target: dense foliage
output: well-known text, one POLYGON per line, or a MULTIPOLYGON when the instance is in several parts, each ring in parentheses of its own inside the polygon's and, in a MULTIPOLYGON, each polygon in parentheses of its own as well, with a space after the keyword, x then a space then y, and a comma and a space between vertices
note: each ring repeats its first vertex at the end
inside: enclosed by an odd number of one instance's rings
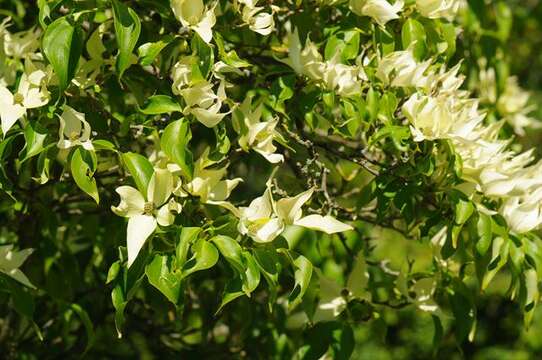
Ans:
POLYGON ((538 97, 542 79, 534 69, 541 65, 542 6, 539 1, 425 0, 313 0, 309 1, 203 0, 0 0, 0 353, 2 358, 140 357, 281 358, 312 359, 470 357, 532 358, 542 354, 542 312, 537 311, 542 264, 539 230, 542 226, 542 162, 537 161, 538 97))

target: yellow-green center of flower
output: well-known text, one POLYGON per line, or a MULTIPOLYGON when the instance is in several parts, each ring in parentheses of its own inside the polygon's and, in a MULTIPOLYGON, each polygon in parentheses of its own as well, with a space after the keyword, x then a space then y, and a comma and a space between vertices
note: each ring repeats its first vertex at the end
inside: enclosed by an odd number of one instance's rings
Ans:
POLYGON ((78 132, 74 131, 72 131, 69 135, 69 139, 72 141, 74 141, 78 139, 79 139, 80 135, 78 132))
POLYGON ((18 93, 17 93, 13 96, 13 100, 14 104, 22 104, 22 103, 24 100, 24 96, 22 94, 18 93))
POLYGON ((153 202, 146 202, 144 205, 144 214, 148 215, 152 215, 155 209, 155 206, 153 202))

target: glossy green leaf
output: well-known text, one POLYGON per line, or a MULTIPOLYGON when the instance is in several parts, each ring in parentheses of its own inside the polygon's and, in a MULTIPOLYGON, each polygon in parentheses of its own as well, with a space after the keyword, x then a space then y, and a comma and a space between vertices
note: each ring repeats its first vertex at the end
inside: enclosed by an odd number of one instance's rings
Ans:
POLYGON ((290 294, 288 298, 288 308, 290 311, 300 304, 309 286, 312 275, 313 268, 312 264, 308 259, 301 255, 300 255, 294 260, 293 264, 295 271, 294 275, 295 281, 294 288, 290 294))
POLYGON ((167 35, 158 41, 154 42, 149 42, 139 46, 138 51, 141 66, 146 66, 152 64, 163 49, 167 46, 173 41, 175 40, 175 37, 171 35, 167 35))
POLYGON ((212 243, 203 239, 199 239, 192 247, 193 256, 183 265, 182 272, 182 278, 184 278, 195 272, 208 269, 212 267, 217 263, 219 256, 218 250, 216 248, 212 243))
POLYGON ((413 53, 416 59, 421 60, 423 59, 426 51, 425 44, 426 40, 426 36, 424 28, 421 23, 414 19, 408 19, 404 22, 401 33, 402 44, 404 49, 409 48, 411 45, 413 48, 413 53))
POLYGON ((153 115, 166 113, 177 112, 182 112, 182 108, 178 102, 172 98, 166 95, 156 95, 149 97, 144 107, 140 109, 141 112, 148 115, 153 115))
POLYGON ((57 19, 48 26, 43 36, 42 45, 43 51, 47 59, 51 64, 58 78, 59 86, 61 91, 67 88, 69 83, 75 74, 77 66, 83 47, 83 32, 79 24, 75 23, 73 19, 69 16, 65 16, 57 19))
POLYGON ((156 254, 151 262, 146 266, 145 271, 149 283, 159 290, 165 297, 175 305, 179 303, 181 291, 181 281, 182 277, 180 271, 177 271, 173 268, 174 258, 169 256, 156 254))
POLYGON ((77 147, 73 153, 70 164, 71 172, 74 180, 78 187, 93 198, 99 204, 99 196, 96 181, 93 176, 96 166, 95 156, 81 147, 77 147))
POLYGON ((152 165, 147 158, 139 154, 130 152, 122 154, 122 158, 125 165, 128 170, 132 176, 137 187, 141 193, 146 197, 148 185, 153 174, 154 170, 152 165))
POLYGON ((44 149, 44 143, 46 138, 48 134, 46 129, 38 123, 33 123, 26 126, 24 130, 25 146, 24 156, 21 162, 24 162, 33 157, 40 154, 44 149))
POLYGON ((188 147, 188 145, 192 136, 190 128, 190 123, 184 118, 171 123, 165 128, 161 138, 161 147, 165 154, 174 162, 181 167, 185 175, 191 178, 193 173, 193 157, 191 152, 188 147))
POLYGON ((112 0, 114 16, 114 23, 118 52, 116 62, 116 68, 119 79, 121 78, 126 69, 131 65, 133 52, 139 38, 141 30, 141 23, 139 17, 134 11, 119 0, 112 0))

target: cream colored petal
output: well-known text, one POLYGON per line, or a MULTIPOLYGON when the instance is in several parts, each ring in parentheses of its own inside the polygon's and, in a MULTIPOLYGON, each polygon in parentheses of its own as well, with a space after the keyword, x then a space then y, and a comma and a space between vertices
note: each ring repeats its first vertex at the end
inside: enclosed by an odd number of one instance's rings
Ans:
POLYGON ((156 219, 152 216, 146 215, 137 215, 130 218, 128 222, 127 233, 128 268, 132 265, 141 249, 148 238, 154 231, 156 229, 157 223, 156 219))
POLYGON ((240 210, 231 203, 227 201, 212 201, 210 200, 205 203, 211 205, 216 205, 224 208, 230 211, 234 216, 239 217, 241 216, 240 210))
POLYGON ((120 216, 126 217, 130 217, 142 214, 144 210, 145 199, 138 190, 130 186, 120 186, 115 190, 120 196, 120 202, 117 207, 113 206, 111 208, 114 213, 120 216))
POLYGON ((81 135, 82 125, 82 120, 83 122, 86 116, 82 113, 78 112, 74 109, 65 104, 63 112, 60 117, 61 127, 63 123, 63 133, 65 137, 70 138, 72 134, 76 134, 78 137, 81 135))
POLYGON ((230 195, 233 190, 239 183, 244 181, 240 178, 229 180, 224 180, 217 183, 210 191, 208 195, 208 200, 218 201, 222 201, 227 199, 230 195))
POLYGON ((216 22, 216 18, 214 12, 214 8, 207 10, 202 20, 196 25, 193 28, 198 34, 206 43, 210 43, 212 39, 212 28, 216 22))
POLYGON ((314 192, 314 188, 312 188, 295 196, 281 199, 276 202, 276 212, 279 217, 284 220, 285 224, 292 224, 301 217, 301 209, 304 204, 308 201, 314 192))
POLYGON ((15 123, 22 117, 26 114, 26 109, 19 104, 15 104, 8 107, 3 107, 0 111, 0 116, 2 132, 4 136, 15 123))
POLYGON ((170 210, 169 204, 165 204, 157 211, 156 215, 156 219, 159 225, 165 227, 169 226, 174 223, 175 217, 175 216, 170 210))
POLYGON ((150 180, 147 192, 147 198, 149 202, 153 202, 157 207, 160 206, 166 202, 170 196, 173 190, 173 186, 174 182, 173 175, 166 169, 155 169, 155 170, 150 180))
POLYGON ((328 215, 324 216, 318 215, 310 215, 295 221, 295 225, 303 226, 307 228, 324 232, 330 234, 347 231, 354 229, 350 225, 343 223, 337 220, 333 217, 328 215))
POLYGON ((208 109, 200 108, 196 108, 190 109, 190 113, 192 113, 196 118, 200 122, 207 127, 211 128, 217 125, 229 112, 225 113, 220 113, 218 112, 221 106, 220 102, 215 104, 208 109))
POLYGON ((281 234, 284 229, 284 224, 281 220, 277 218, 273 218, 268 221, 262 226, 258 229, 252 237, 254 241, 261 243, 267 243, 273 241, 277 236, 281 234))

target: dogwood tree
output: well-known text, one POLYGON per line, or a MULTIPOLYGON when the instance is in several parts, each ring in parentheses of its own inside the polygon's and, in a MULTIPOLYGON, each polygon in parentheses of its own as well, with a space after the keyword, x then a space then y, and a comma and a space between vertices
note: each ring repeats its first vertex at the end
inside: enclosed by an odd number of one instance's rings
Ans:
POLYGON ((542 167, 535 150, 518 140, 541 125, 531 114, 536 108, 510 69, 508 49, 513 15, 505 1, 485 5, 461 0, 322 0, 300 1, 230 0, 87 1, 40 0, 36 3, 4 0, 0 30, 0 284, 3 304, 0 343, 9 358, 25 355, 60 356, 79 350, 92 357, 123 356, 145 353, 262 358, 349 358, 358 344, 358 330, 373 323, 387 327, 385 318, 405 310, 431 319, 434 352, 447 340, 460 345, 476 340, 479 301, 506 277, 508 290, 499 295, 513 300, 528 328, 535 314, 541 270, 542 167))

